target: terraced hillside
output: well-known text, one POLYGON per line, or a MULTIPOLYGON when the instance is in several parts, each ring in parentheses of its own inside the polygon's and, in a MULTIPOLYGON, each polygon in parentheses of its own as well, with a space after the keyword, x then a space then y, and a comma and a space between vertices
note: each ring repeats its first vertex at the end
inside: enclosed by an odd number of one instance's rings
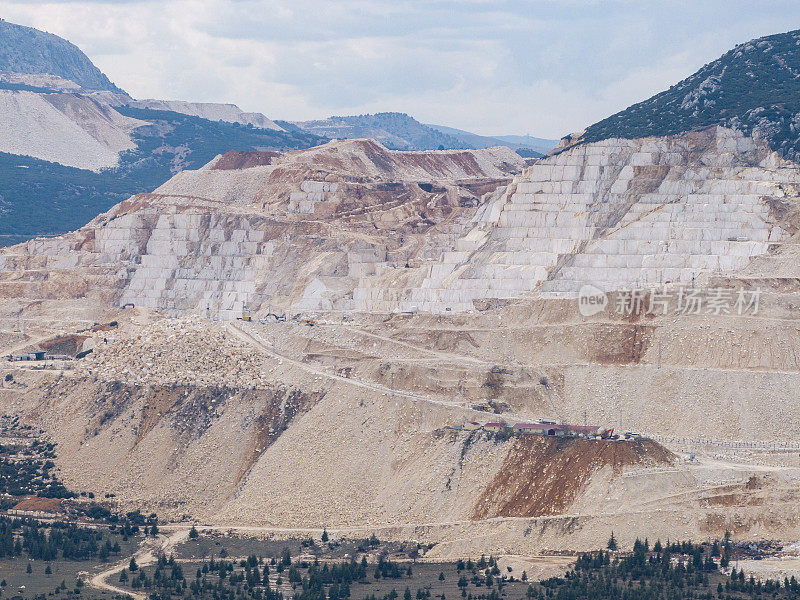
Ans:
POLYGON ((65 294, 78 298, 89 296, 123 304, 128 302, 177 314, 190 312, 229 319, 241 316, 243 309, 353 309, 353 291, 360 278, 381 269, 412 270, 409 262, 439 251, 438 240, 454 236, 463 221, 473 215, 483 193, 509 180, 512 173, 522 168, 522 158, 507 149, 413 153, 389 152, 371 140, 327 144, 310 150, 288 153, 228 154, 197 171, 184 171, 151 193, 136 195, 69 236, 34 241, 4 251, 2 295, 32 302, 65 294))

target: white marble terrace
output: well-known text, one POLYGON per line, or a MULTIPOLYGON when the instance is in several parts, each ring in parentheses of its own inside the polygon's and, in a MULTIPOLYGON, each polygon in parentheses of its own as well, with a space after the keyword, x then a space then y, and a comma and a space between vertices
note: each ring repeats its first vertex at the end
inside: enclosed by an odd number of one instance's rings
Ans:
POLYGON ((760 158, 751 139, 718 127, 709 144, 700 150, 682 138, 604 141, 577 147, 527 168, 497 201, 480 209, 471 228, 439 260, 424 267, 427 271, 422 286, 389 295, 366 277, 354 293, 357 309, 374 311, 415 310, 437 312, 473 311, 473 300, 481 298, 515 298, 523 295, 574 296, 583 284, 592 283, 607 291, 689 281, 703 273, 728 274, 747 265, 751 257, 767 252, 769 244, 785 240, 786 232, 770 218, 766 197, 784 197, 781 184, 800 181, 798 168, 771 155, 760 158))

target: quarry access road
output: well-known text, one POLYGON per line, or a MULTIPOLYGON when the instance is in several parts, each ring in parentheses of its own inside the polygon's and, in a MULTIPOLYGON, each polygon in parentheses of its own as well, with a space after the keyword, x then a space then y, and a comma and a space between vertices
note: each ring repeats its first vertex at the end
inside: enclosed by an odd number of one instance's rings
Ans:
POLYGON ((285 361, 312 374, 345 384, 392 396, 402 396, 438 405, 474 412, 479 412, 455 402, 448 402, 434 399, 416 393, 393 389, 380 384, 349 378, 319 369, 302 362, 277 353, 267 344, 254 335, 231 323, 226 323, 225 326, 230 333, 239 339, 255 347, 260 351, 279 360, 285 361))
MULTIPOLYGON (((540 525, 547 523, 560 523, 567 519, 595 519, 605 517, 623 517, 628 518, 652 515, 654 510, 664 512, 685 513, 687 508, 679 504, 669 505, 647 510, 633 509, 534 516, 501 516, 475 520, 465 519, 458 519, 447 521, 441 521, 410 523, 382 523, 334 527, 284 527, 249 525, 220 525, 196 523, 192 525, 178 523, 159 525, 161 531, 183 531, 187 535, 193 525, 201 534, 210 532, 252 534, 276 534, 280 536, 298 536, 321 535, 324 529, 329 535, 346 536, 368 536, 373 533, 388 529, 396 533, 400 530, 408 530, 461 527, 473 527, 480 524, 525 523, 540 525)), ((450 539, 438 543, 454 543, 471 539, 467 537, 450 539)))
POLYGON ((124 560, 90 578, 87 583, 96 589, 110 591, 114 593, 132 597, 136 600, 146 600, 149 596, 107 583, 107 579, 127 568, 132 557, 140 567, 154 563, 160 554, 167 554, 175 545, 188 539, 189 528, 176 530, 169 535, 162 534, 154 538, 145 538, 136 553, 124 560))
POLYGON ((341 328, 362 335, 383 341, 415 351, 420 353, 429 355, 431 358, 443 360, 449 362, 463 362, 483 365, 494 364, 475 357, 463 355, 447 353, 424 348, 405 342, 398 340, 343 323, 332 324, 324 323, 318 323, 316 326, 341 328))

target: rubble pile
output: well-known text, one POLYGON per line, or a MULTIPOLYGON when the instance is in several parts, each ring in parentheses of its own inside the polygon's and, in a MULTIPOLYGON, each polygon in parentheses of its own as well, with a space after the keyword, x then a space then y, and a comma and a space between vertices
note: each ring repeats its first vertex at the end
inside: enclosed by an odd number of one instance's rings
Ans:
POLYGON ((137 335, 105 344, 99 344, 92 354, 81 360, 76 370, 78 374, 108 381, 112 380, 134 385, 171 384, 182 384, 200 386, 222 386, 253 389, 262 389, 271 386, 265 371, 266 358, 233 340, 224 333, 198 317, 179 319, 163 319, 142 329, 137 335))

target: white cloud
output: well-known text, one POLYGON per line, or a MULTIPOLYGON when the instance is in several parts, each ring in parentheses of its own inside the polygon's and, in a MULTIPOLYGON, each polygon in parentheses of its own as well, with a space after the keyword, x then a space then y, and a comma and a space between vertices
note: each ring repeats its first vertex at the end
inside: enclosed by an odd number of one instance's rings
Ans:
POLYGON ((54 32, 79 45, 112 80, 136 97, 232 102, 272 117, 297 120, 387 110, 406 111, 423 121, 445 124, 486 134, 524 133, 553 138, 581 128, 673 84, 740 41, 783 30, 800 15, 799 3, 782 0, 755 7, 744 0, 677 2, 614 0, 413 0, 400 3, 388 0, 147 0, 70 0, 66 1, 0 0, 0 13, 5 19, 54 32))

